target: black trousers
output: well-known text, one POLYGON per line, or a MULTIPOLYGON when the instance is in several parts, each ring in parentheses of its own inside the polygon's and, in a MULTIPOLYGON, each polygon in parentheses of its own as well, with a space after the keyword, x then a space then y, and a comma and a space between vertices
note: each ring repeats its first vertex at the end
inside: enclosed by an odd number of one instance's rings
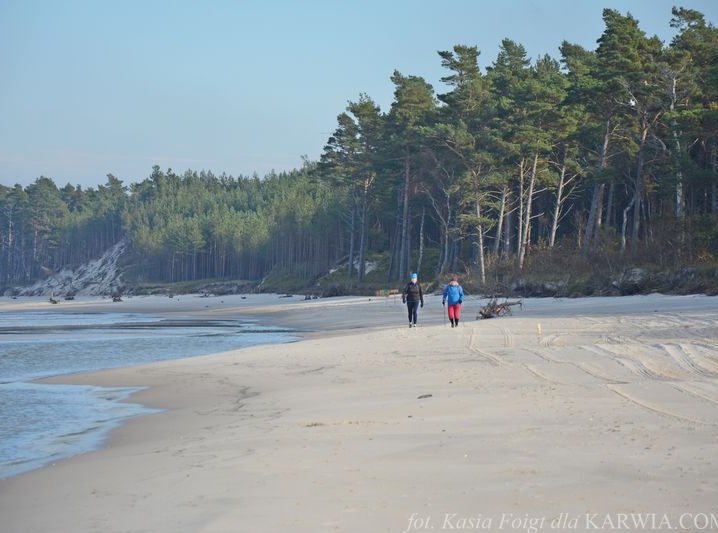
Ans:
POLYGON ((408 316, 409 322, 416 324, 418 316, 418 311, 420 303, 419 301, 407 301, 408 316))

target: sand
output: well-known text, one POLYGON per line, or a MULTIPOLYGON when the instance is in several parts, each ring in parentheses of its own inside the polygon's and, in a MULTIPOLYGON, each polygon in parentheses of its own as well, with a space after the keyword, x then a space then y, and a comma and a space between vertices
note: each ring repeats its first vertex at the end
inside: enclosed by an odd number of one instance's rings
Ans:
POLYGON ((483 300, 467 299, 459 328, 446 325, 439 296, 428 296, 417 328, 409 328, 404 307, 396 297, 311 300, 252 295, 247 297, 132 298, 116 304, 97 300, 65 302, 52 307, 41 301, 0 300, 0 310, 47 307, 55 312, 117 310, 190 316, 253 316, 265 323, 300 329, 304 340, 289 344, 255 347, 207 356, 55 379, 60 382, 148 387, 131 400, 166 411, 130 420, 112 433, 104 448, 0 482, 0 529, 4 532, 384 532, 480 530, 487 531, 588 531, 643 530, 718 531, 718 299, 700 296, 646 296, 566 300, 533 298, 511 316, 488 320, 474 320, 483 300))

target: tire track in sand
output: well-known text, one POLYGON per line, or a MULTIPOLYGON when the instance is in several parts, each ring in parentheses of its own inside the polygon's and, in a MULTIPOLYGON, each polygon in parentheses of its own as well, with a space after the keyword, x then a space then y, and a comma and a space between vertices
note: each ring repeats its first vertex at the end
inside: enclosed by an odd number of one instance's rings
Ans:
POLYGON ((688 345, 680 344, 661 344, 660 347, 677 362, 679 366, 686 370, 690 373, 700 377, 704 377, 713 378, 718 377, 718 364, 707 358, 700 355, 688 345))
MULTIPOLYGON (((505 360, 493 354, 483 350, 478 347, 479 337, 473 329, 470 335, 468 348, 469 352, 477 355, 485 359, 493 366, 503 366, 508 364, 505 360)), ((508 343, 513 341, 511 340, 512 336, 508 330, 503 330, 504 340, 504 344, 506 347, 508 343)))
POLYGON ((644 382, 645 383, 617 384, 611 384, 605 385, 608 389, 630 402, 640 407, 669 418, 698 425, 718 426, 718 414, 714 405, 703 402, 699 403, 695 395, 689 394, 672 384, 644 382))

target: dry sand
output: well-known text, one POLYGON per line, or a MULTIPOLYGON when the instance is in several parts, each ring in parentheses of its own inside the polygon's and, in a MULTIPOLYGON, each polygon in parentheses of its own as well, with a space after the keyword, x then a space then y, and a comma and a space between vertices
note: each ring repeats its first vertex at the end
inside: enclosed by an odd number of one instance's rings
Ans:
MULTIPOLYGON (((529 300, 509 318, 474 320, 482 301, 468 299, 459 328, 446 326, 439 297, 428 296, 417 329, 409 329, 403 304, 396 298, 348 298, 306 301, 272 296, 227 297, 133 298, 120 303, 92 300, 60 303, 52 311, 107 310, 209 316, 255 316, 268 323, 305 330, 305 339, 291 344, 254 347, 220 354, 62 378, 55 381, 113 386, 148 386, 132 400, 167 411, 134 419, 113 432, 105 448, 0 482, 0 530, 6 533, 51 532, 293 532, 524 531, 653 530, 718 531, 718 302, 715 298, 655 296, 566 300, 529 300)), ((5 301, 0 302, 0 310, 48 306, 43 302, 5 301)))

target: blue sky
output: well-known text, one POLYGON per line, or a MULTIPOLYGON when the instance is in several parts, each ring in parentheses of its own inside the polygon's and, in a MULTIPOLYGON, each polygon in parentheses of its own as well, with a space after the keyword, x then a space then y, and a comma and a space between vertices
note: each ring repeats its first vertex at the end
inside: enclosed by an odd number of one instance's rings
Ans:
POLYGON ((103 185, 109 172, 128 185, 145 179, 155 164, 182 174, 187 169, 242 176, 301 168, 303 155, 316 161, 346 104, 365 92, 386 112, 393 100, 393 86, 389 78, 395 69, 406 75, 422 76, 440 93, 444 88, 439 80, 446 74, 436 53, 459 44, 479 46, 481 67, 492 64, 504 36, 524 45, 532 59, 545 53, 559 59, 558 47, 564 39, 593 50, 604 28, 601 16, 604 6, 633 14, 644 31, 669 43, 675 32, 669 25, 672 5, 697 9, 714 25, 718 25, 718 1, 601 0, 256 0, 0 0, 0 185, 28 185, 41 176, 52 178, 59 187, 69 183, 85 187, 103 185))

